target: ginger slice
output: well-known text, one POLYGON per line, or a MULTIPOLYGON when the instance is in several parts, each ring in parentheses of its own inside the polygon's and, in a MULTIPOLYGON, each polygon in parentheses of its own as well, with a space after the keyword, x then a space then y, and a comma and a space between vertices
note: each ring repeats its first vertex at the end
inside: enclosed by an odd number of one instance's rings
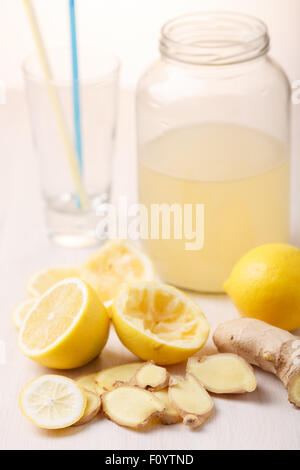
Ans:
POLYGON ((95 381, 102 391, 111 391, 116 385, 127 384, 132 380, 138 370, 143 366, 144 362, 134 362, 117 366, 110 368, 104 369, 98 372, 95 377, 95 381))
POLYGON ((164 412, 164 404, 152 393, 144 389, 133 386, 122 385, 113 390, 103 394, 102 399, 104 415, 109 419, 119 425, 137 429, 146 425, 153 416, 158 416, 164 412))
POLYGON ((171 377, 169 387, 168 395, 171 403, 182 417, 183 419, 183 423, 193 429, 200 427, 212 414, 214 405, 213 400, 201 384, 191 375, 187 374, 185 378, 177 376, 175 377, 171 377))
POLYGON ((132 385, 136 385, 142 388, 152 391, 157 391, 162 389, 168 386, 169 378, 169 374, 167 370, 163 367, 155 365, 153 361, 149 361, 142 366, 136 373, 132 380, 132 385))
POLYGON ((241 357, 235 354, 227 353, 215 354, 210 356, 198 357, 195 356, 190 358, 187 363, 187 372, 194 376, 204 387, 208 391, 218 394, 251 392, 255 390, 257 386, 257 381, 252 367, 241 357))
POLYGON ((84 388, 89 391, 94 393, 97 395, 101 395, 104 391, 102 387, 96 382, 96 377, 98 374, 98 372, 94 373, 88 374, 81 376, 74 380, 78 383, 84 388))
POLYGON ((84 390, 84 393, 86 397, 87 401, 83 416, 82 416, 80 420, 73 424, 73 426, 77 426, 85 424, 89 422, 99 413, 101 406, 101 400, 100 396, 88 390, 84 390))
POLYGON ((300 374, 299 374, 297 375, 296 375, 290 380, 288 392, 289 392, 289 401, 299 407, 300 407, 300 374))
POLYGON ((176 424, 182 421, 182 417, 180 416, 178 412, 170 402, 168 395, 168 389, 162 389, 164 390, 154 391, 153 393, 164 405, 165 406, 165 410, 160 414, 159 419, 161 423, 165 425, 176 424))
POLYGON ((239 354, 248 362, 276 375, 282 381, 288 392, 289 401, 300 408, 300 337, 256 319, 248 318, 241 318, 221 323, 214 332, 213 339, 215 344, 220 352, 227 352, 239 354))

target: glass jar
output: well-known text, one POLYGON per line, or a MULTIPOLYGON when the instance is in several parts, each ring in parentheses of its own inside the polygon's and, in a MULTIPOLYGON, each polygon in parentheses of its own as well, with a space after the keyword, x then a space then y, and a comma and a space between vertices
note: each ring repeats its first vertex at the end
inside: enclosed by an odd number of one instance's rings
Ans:
POLYGON ((204 292, 221 292, 223 284, 236 261, 247 251, 260 244, 276 242, 287 242, 289 238, 290 151, 289 147, 290 109, 290 87, 284 72, 268 55, 269 37, 265 24, 255 18, 239 14, 225 13, 198 13, 178 17, 166 23, 161 30, 160 45, 161 58, 151 65, 140 79, 137 90, 138 180, 139 202, 147 207, 148 233, 143 235, 145 247, 157 267, 158 272, 163 280, 181 287, 204 292))

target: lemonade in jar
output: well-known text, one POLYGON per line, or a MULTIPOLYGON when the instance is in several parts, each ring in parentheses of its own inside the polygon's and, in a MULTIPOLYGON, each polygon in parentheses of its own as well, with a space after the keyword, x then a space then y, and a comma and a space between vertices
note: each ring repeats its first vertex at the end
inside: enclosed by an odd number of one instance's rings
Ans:
MULTIPOLYGON (((284 72, 268 56, 269 38, 266 26, 258 19, 238 14, 202 13, 183 16, 170 21, 162 28, 160 42, 161 57, 141 77, 137 92, 138 166, 138 182, 139 200, 147 209, 149 215, 154 206, 169 207, 168 221, 172 226, 166 235, 163 231, 163 219, 157 236, 146 236, 143 242, 148 253, 152 258, 162 279, 177 286, 204 292, 221 292, 223 284, 236 261, 248 250, 263 243, 286 242, 289 238, 290 153, 289 144, 289 108, 290 88, 284 72), (193 245, 185 236, 186 207, 191 208, 189 221, 196 238, 201 230, 201 243, 193 245), (183 228, 179 237, 174 224, 179 218, 183 228), (201 220, 197 218, 197 210, 201 206, 201 220)), ((161 211, 161 220, 165 214, 161 211)))

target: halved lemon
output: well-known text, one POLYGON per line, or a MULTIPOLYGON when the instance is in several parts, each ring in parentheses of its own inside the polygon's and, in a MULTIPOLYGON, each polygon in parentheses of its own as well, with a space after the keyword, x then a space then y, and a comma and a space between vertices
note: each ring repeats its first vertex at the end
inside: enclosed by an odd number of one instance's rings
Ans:
POLYGON ((67 278, 75 277, 79 277, 79 269, 71 267, 54 267, 52 268, 46 268, 39 271, 31 276, 28 280, 26 285, 26 289, 29 294, 34 297, 38 297, 45 293, 49 288, 53 286, 57 283, 67 278))
POLYGON ((134 246, 126 241, 120 240, 113 240, 105 243, 100 250, 91 256, 84 265, 81 272, 80 277, 90 284, 96 291, 102 301, 108 304, 115 296, 120 287, 125 283, 139 281, 152 281, 155 277, 152 263, 149 258, 134 246))
POLYGON ((177 289, 168 285, 153 282, 151 283, 133 283, 121 288, 112 306, 112 318, 117 334, 124 345, 132 352, 143 360, 153 360, 156 364, 165 365, 177 363, 186 359, 200 349, 206 343, 209 333, 209 325, 198 304, 177 289))
POLYGON ((19 405, 23 415, 29 419, 34 424, 42 428, 51 429, 58 429, 70 426, 78 421, 84 414, 86 407, 87 400, 82 388, 69 378, 56 375, 45 375, 28 382, 20 394, 19 401, 19 405))
POLYGON ((76 278, 69 278, 57 284, 51 288, 38 300, 33 308, 26 317, 19 334, 19 345, 22 352, 28 357, 45 366, 60 369, 68 369, 82 366, 97 357, 106 343, 109 329, 109 318, 105 308, 92 288, 84 282, 76 278))
POLYGON ((18 329, 20 329, 23 323, 26 316, 35 304, 36 300, 35 298, 30 298, 25 300, 18 303, 11 313, 11 317, 14 324, 18 329))

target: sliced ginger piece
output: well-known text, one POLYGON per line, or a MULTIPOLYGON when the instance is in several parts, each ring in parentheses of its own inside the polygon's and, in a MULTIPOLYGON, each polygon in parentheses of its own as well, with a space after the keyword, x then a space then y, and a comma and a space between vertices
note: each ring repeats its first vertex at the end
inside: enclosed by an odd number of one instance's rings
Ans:
POLYGON ((178 412, 170 402, 168 395, 168 389, 162 389, 164 390, 154 391, 153 393, 164 405, 165 406, 165 410, 160 414, 159 419, 161 423, 165 425, 176 424, 182 421, 182 417, 180 416, 178 412))
POLYGON ((144 363, 142 362, 135 362, 100 370, 95 376, 95 380, 98 387, 103 391, 111 391, 115 385, 128 384, 132 380, 136 373, 141 367, 144 363))
POLYGON ((296 375, 290 379, 288 390, 289 401, 294 404, 296 405, 294 406, 300 407, 300 374, 296 375))
POLYGON ((96 378, 99 372, 95 372, 95 373, 86 374, 81 376, 74 380, 78 383, 84 388, 89 391, 99 396, 104 392, 104 389, 96 382, 96 378))
POLYGON ((136 385, 142 388, 152 391, 157 391, 162 389, 168 386, 169 378, 169 374, 167 370, 163 367, 155 365, 153 361, 149 361, 142 366, 136 373, 132 381, 132 385, 136 385))
POLYGON ((212 414, 214 405, 213 400, 201 384, 191 375, 187 374, 185 378, 179 376, 171 377, 169 387, 168 395, 171 403, 182 417, 184 424, 193 429, 200 427, 212 414))
POLYGON ((160 416, 160 414, 164 412, 164 404, 152 393, 146 390, 132 386, 122 385, 109 392, 104 393, 102 397, 103 409, 104 415, 109 419, 119 425, 137 429, 146 425, 153 416, 160 416))
POLYGON ((252 318, 239 318, 220 324, 215 331, 213 336, 213 340, 219 351, 225 353, 235 353, 240 355, 250 363, 266 371, 274 374, 280 379, 287 390, 289 401, 300 408, 300 337, 256 319, 252 318))
POLYGON ((217 394, 253 392, 257 386, 257 381, 252 367, 241 357, 235 354, 227 353, 217 354, 201 357, 190 357, 187 364, 187 372, 192 375, 203 385, 206 390, 217 394))
POLYGON ((83 416, 80 419, 80 420, 73 424, 73 426, 77 426, 85 424, 89 422, 99 413, 101 406, 101 400, 100 396, 88 390, 84 390, 84 394, 86 397, 86 401, 87 399, 86 405, 83 416))

